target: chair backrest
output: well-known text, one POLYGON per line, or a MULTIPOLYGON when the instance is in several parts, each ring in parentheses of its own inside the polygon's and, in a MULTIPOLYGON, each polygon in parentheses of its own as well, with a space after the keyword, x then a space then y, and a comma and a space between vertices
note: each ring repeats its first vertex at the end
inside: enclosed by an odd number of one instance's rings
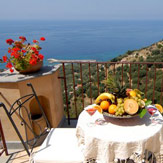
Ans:
POLYGON ((37 96, 35 91, 31 83, 28 83, 27 86, 29 86, 31 88, 32 92, 31 94, 28 94, 16 100, 11 106, 9 110, 7 108, 4 104, 5 103, 0 103, 0 107, 2 107, 5 111, 18 136, 24 147, 28 155, 32 152, 33 148, 38 145, 43 141, 47 134, 50 130, 50 124, 45 114, 38 97, 37 96), (34 97, 40 111, 39 110, 39 114, 35 115, 32 115, 29 108, 28 109, 28 104, 34 97), (13 117, 15 114, 20 120, 21 125, 23 125, 25 130, 25 139, 24 137, 22 132, 21 132, 19 127, 17 127, 16 123, 13 117))

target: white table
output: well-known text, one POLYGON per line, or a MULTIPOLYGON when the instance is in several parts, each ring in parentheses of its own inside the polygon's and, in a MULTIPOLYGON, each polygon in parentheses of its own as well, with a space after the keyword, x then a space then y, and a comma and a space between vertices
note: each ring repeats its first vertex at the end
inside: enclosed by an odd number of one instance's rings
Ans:
POLYGON ((123 159, 132 158, 137 163, 143 159, 146 150, 154 153, 157 158, 159 158, 158 156, 163 154, 163 119, 160 113, 158 111, 155 115, 155 119, 156 119, 155 123, 151 121, 151 117, 148 112, 142 119, 138 116, 133 118, 125 119, 120 119, 107 117, 103 117, 103 115, 97 112, 91 117, 84 109, 79 116, 76 133, 78 140, 79 145, 82 150, 83 154, 84 154, 85 160, 90 159, 94 159, 101 163, 111 163, 118 159, 123 159), (95 120, 101 118, 106 120, 108 124, 102 125, 96 125, 92 126, 88 125, 89 121, 95 120), (137 153, 139 157, 135 157, 138 156, 134 153, 137 153))

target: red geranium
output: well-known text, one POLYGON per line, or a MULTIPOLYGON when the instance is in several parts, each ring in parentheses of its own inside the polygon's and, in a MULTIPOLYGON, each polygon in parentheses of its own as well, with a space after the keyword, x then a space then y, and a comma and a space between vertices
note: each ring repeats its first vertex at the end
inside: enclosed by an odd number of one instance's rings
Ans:
POLYGON ((15 54, 15 52, 11 52, 11 54, 9 55, 14 56, 15 54))
POLYGON ((7 56, 3 56, 3 62, 7 62, 7 56))
POLYGON ((37 56, 41 59, 39 60, 43 60, 44 58, 45 57, 41 54, 40 54, 37 56))
POLYGON ((6 42, 6 43, 10 45, 15 42, 11 39, 7 39, 6 42))
POLYGON ((26 37, 22 36, 19 36, 19 39, 23 40, 21 41, 26 41, 26 37))
POLYGON ((14 72, 14 71, 11 67, 10 70, 11 73, 14 72))
POLYGON ((33 40, 33 43, 37 43, 38 41, 37 40, 33 40))
POLYGON ((19 58, 20 55, 18 53, 14 53, 14 57, 17 58, 19 58))
POLYGON ((35 58, 31 58, 30 62, 28 62, 32 65, 33 65, 37 64, 37 60, 35 58))
MULTIPOLYGON (((21 36, 19 37, 20 41, 15 41, 11 39, 7 39, 6 42, 6 43, 10 45, 12 44, 13 47, 9 47, 8 49, 8 53, 10 53, 10 57, 7 57, 6 55, 1 58, 0 61, 4 63, 7 62, 6 67, 9 68, 10 72, 13 72, 14 70, 12 64, 13 62, 14 67, 19 70, 24 70, 30 66, 36 64, 44 59, 44 56, 41 54, 39 54, 40 50, 42 49, 39 44, 39 41, 35 40, 33 40, 33 42, 34 44, 27 43, 26 45, 24 42, 27 41, 26 38, 27 37, 21 36)), ((45 38, 43 37, 40 38, 41 41, 45 41, 45 38)))
POLYGON ((10 48, 8 51, 8 53, 11 53, 12 52, 10 48))
POLYGON ((18 47, 14 47, 12 50, 12 51, 17 52, 20 50, 18 47))
POLYGON ((8 68, 12 68, 12 66, 11 62, 8 62, 6 66, 8 68))
POLYGON ((22 53, 26 53, 26 50, 21 50, 22 53))
POLYGON ((45 38, 43 37, 40 38, 41 41, 45 41, 45 38))

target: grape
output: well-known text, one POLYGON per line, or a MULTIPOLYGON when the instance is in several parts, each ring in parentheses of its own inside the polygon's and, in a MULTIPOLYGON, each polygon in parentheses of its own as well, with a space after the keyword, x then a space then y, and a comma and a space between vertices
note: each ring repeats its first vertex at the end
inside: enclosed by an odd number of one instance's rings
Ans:
POLYGON ((119 104, 123 103, 123 99, 122 98, 118 98, 117 101, 118 105, 119 104))
POLYGON ((118 116, 118 115, 122 116, 123 115, 125 111, 124 110, 124 103, 120 103, 122 104, 118 104, 117 106, 115 115, 118 116))
POLYGON ((141 95, 139 94, 137 94, 137 96, 140 100, 141 99, 141 95))
POLYGON ((138 98, 139 97, 134 97, 134 101, 135 99, 137 102, 138 98))

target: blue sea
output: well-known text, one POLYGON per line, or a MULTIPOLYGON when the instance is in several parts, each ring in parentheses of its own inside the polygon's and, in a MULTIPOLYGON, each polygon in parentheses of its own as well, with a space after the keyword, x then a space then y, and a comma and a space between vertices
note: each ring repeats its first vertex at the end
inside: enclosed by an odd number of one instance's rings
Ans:
MULTIPOLYGON (((25 36, 28 42, 32 43, 32 39, 38 39, 42 36, 46 38, 46 42, 41 42, 41 46, 42 48, 41 52, 45 57, 45 63, 48 64, 47 59, 50 58, 69 60, 74 59, 88 59, 100 61, 107 61, 124 53, 129 50, 139 49, 143 47, 148 46, 154 43, 163 39, 163 21, 155 20, 146 20, 142 21, 134 20, 115 20, 101 21, 103 20, 95 21, 44 21, 31 21, 0 21, 0 58, 5 54, 7 54, 8 45, 5 42, 6 39, 11 38, 14 40, 17 40, 19 36, 25 36)), ((1 64, 1 68, 5 65, 1 64)))

